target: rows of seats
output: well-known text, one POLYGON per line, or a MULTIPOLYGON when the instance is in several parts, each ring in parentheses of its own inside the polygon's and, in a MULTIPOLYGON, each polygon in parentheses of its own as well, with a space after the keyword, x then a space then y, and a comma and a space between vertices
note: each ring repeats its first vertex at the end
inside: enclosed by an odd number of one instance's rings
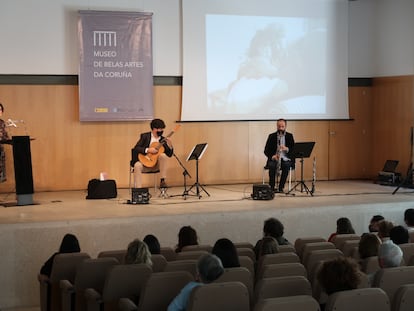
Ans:
MULTIPOLYGON (((281 252, 263 256, 257 261, 251 243, 235 243, 242 267, 225 269, 224 274, 214 283, 195 288, 191 295, 188 310, 247 310, 255 311, 278 310, 319 310, 319 304, 326 304, 326 310, 352 310, 351 305, 360 306, 356 310, 408 311, 407 304, 412 304, 414 288, 414 266, 406 266, 384 269, 377 273, 372 288, 366 275, 362 274, 362 282, 357 290, 337 293, 328 297, 317 281, 317 271, 324 261, 341 256, 354 256, 352 251, 359 237, 355 235, 338 235, 331 243, 320 237, 309 237, 297 239, 294 246, 280 247, 281 252)), ((52 310, 166 310, 168 305, 186 284, 197 277, 196 267, 198 258, 212 249, 208 244, 182 248, 182 253, 175 253, 172 248, 163 247, 160 255, 152 255, 153 267, 143 264, 123 265, 126 250, 109 250, 100 252, 97 258, 92 258, 86 253, 59 254, 55 258, 51 276, 49 282, 41 282, 41 311, 52 310)), ((412 255, 407 255, 406 263, 410 263, 412 255)), ((406 248, 410 251, 414 248, 410 246, 406 248)))

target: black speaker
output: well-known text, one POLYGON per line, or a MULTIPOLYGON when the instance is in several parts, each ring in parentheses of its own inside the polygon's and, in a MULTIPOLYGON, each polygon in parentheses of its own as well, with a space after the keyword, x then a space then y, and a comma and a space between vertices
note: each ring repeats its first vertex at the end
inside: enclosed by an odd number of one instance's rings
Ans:
POLYGON ((251 195, 251 197, 255 200, 271 200, 274 198, 274 194, 269 184, 256 184, 254 185, 253 186, 253 192, 251 195))
POLYGON ((148 188, 132 188, 132 197, 130 201, 127 202, 130 204, 148 204, 150 199, 150 196, 148 188))
POLYGON ((107 180, 103 181, 96 179, 91 179, 88 183, 88 189, 87 187, 88 193, 85 199, 103 199, 116 198, 117 196, 117 189, 115 180, 107 180))

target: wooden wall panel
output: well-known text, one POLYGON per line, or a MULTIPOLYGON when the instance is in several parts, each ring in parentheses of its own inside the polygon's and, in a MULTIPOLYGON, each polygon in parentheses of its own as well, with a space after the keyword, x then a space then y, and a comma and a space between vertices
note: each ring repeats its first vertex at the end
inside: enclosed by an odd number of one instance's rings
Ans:
MULTIPOLYGON (((78 87, 71 85, 0 85, 0 100, 5 106, 4 119, 21 119, 25 121, 18 129, 10 129, 12 135, 28 134, 36 139, 31 143, 35 191, 85 189, 89 179, 98 177, 103 170, 122 187, 128 187, 130 150, 135 144, 140 133, 149 130, 149 121, 125 122, 79 122, 78 87)), ((413 77, 375 79, 374 88, 350 87, 350 113, 354 121, 289 121, 287 130, 294 133, 296 141, 315 141, 316 145, 311 157, 304 162, 304 178, 309 181, 312 177, 313 156, 316 158, 317 180, 374 177, 386 159, 395 158, 401 161, 400 170, 406 169, 409 158, 409 130, 413 123, 413 77), (355 146, 358 152, 349 157, 350 146, 355 146), (337 133, 333 138, 331 132, 337 133)), ((263 153, 264 145, 269 133, 275 130, 275 121, 253 122, 184 122, 172 138, 175 148, 175 153, 193 177, 186 182, 190 185, 195 182, 195 161, 185 162, 188 154, 196 143, 208 142, 209 146, 199 165, 200 182, 204 184, 248 183, 261 182, 262 169, 266 159, 263 153)), ((181 86, 154 86, 154 115, 165 120, 168 132, 174 128, 180 118, 181 86)), ((14 173, 10 146, 6 146, 8 181, 0 185, 0 192, 14 191, 14 173)), ((183 185, 182 168, 174 158, 168 163, 169 185, 183 185)), ((145 176, 144 185, 153 186, 153 176, 145 176)), ((300 162, 295 176, 300 177, 300 162)))

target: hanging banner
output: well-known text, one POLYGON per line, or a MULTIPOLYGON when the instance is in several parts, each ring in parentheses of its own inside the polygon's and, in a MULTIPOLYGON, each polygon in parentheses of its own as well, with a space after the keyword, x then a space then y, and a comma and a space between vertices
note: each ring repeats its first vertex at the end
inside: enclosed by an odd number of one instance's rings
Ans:
POLYGON ((153 119, 153 75, 152 52, 152 13, 97 11, 79 11, 78 32, 80 60, 79 77, 79 101, 80 121, 119 121, 148 120, 153 119))

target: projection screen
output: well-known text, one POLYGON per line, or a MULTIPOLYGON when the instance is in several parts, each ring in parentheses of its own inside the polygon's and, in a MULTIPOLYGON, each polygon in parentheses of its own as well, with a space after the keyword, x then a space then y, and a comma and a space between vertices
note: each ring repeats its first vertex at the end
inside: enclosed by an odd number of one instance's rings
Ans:
POLYGON ((246 120, 271 120, 282 118, 298 120, 305 119, 348 119, 348 8, 348 0, 254 0, 183 0, 183 88, 181 121, 246 120))

